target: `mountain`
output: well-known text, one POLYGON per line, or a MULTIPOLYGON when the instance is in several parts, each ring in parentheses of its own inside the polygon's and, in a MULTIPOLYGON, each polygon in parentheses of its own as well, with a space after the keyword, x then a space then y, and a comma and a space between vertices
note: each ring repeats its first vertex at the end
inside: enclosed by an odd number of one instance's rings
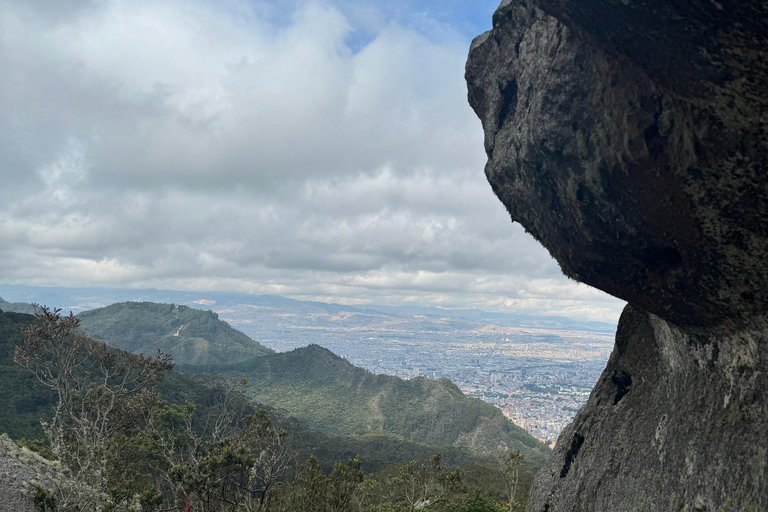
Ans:
POLYGON ((0 310, 4 312, 22 313, 31 315, 35 313, 34 307, 31 303, 21 302, 9 302, 0 297, 0 310))
POLYGON ((33 374, 14 363, 14 347, 23 343, 22 330, 34 321, 34 317, 26 314, 6 312, 0 314, 0 390, 0 433, 5 432, 13 438, 27 437, 42 438, 43 432, 39 420, 44 417, 51 417, 55 398, 50 391, 39 382, 33 374))
POLYGON ((279 314, 284 320, 306 318, 310 319, 315 315, 323 316, 350 313, 362 321, 368 314, 375 323, 384 317, 422 320, 426 317, 457 319, 477 323, 519 327, 530 327, 535 326, 564 329, 575 329, 602 332, 615 332, 616 324, 554 316, 514 313, 489 312, 477 309, 456 309, 415 306, 361 305, 356 306, 298 300, 276 295, 253 295, 240 293, 185 291, 149 289, 74 288, 58 287, 37 287, 22 285, 0 285, 0 293, 7 298, 59 307, 66 311, 72 310, 76 313, 102 307, 116 302, 133 301, 145 301, 181 304, 196 308, 210 308, 227 318, 232 317, 223 311, 245 309, 249 315, 279 314))
MULTIPOLYGON (((79 313, 81 327, 87 335, 98 338, 117 348, 133 352, 150 354, 159 349, 172 355, 177 368, 186 372, 244 373, 250 381, 249 395, 254 401, 287 411, 312 428, 330 435, 347 436, 388 433, 405 441, 431 447, 464 447, 482 453, 521 449, 531 463, 542 462, 547 449, 503 416, 498 409, 478 399, 466 397, 449 379, 431 380, 422 378, 407 381, 393 376, 374 375, 317 345, 277 354, 265 348, 219 319, 216 313, 177 305, 146 302, 126 302, 79 313)), ((424 327, 465 322, 443 317, 411 319, 412 312, 395 312, 387 314, 364 311, 361 315, 386 317, 392 322, 424 321, 424 327)), ((300 303, 301 308, 314 309, 317 323, 356 321, 332 316, 349 310, 342 306, 319 303, 300 303)), ((288 322, 311 320, 311 315, 298 315, 299 321, 289 315, 288 322)), ((292 299, 277 298, 283 309, 292 299)))
POLYGON ((406 380, 386 375, 374 375, 316 344, 293 351, 268 355, 236 364, 183 367, 184 371, 211 371, 228 376, 244 375, 249 381, 247 396, 258 402, 282 409, 304 421, 311 427, 326 433, 347 436, 381 432, 397 435, 407 440, 428 445, 464 447, 484 453, 521 449, 528 461, 535 465, 542 463, 549 452, 544 446, 510 421, 495 407, 476 398, 467 397, 448 379, 431 380, 424 378, 406 380))
MULTIPOLYGON (((274 423, 288 431, 291 449, 297 454, 296 462, 306 460, 311 453, 318 458, 326 471, 335 464, 359 456, 365 470, 369 472, 381 470, 388 463, 428 458, 439 450, 448 466, 464 466, 480 463, 494 463, 492 455, 474 452, 465 446, 436 446, 412 441, 388 432, 374 431, 354 436, 344 436, 315 431, 305 422, 263 403, 249 401, 238 406, 246 410, 265 409, 274 423)), ((33 374, 13 362, 14 347, 23 343, 22 330, 35 321, 31 315, 12 313, 0 313, 0 390, 0 434, 6 433, 13 439, 44 439, 44 434, 39 421, 52 417, 56 397, 53 392, 36 379, 33 374)), ((158 391, 171 403, 182 404, 188 401, 195 404, 200 417, 216 402, 215 396, 216 390, 206 380, 214 380, 209 376, 197 378, 171 370, 158 385, 158 391)), ((535 457, 526 463, 533 469, 542 463, 535 457)), ((530 482, 530 474, 526 472, 526 480, 530 482)))
POLYGON ((159 350, 172 356, 175 364, 195 364, 217 362, 221 363, 237 361, 273 353, 271 349, 263 346, 218 318, 216 313, 173 304, 160 304, 148 302, 125 302, 83 312, 78 315, 81 327, 87 335, 101 340, 114 347, 136 353, 152 354, 159 350))

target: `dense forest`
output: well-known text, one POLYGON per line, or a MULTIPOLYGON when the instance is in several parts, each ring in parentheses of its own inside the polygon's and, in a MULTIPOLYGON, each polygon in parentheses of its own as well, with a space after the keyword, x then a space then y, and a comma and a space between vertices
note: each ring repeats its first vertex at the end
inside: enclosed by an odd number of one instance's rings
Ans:
POLYGON ((227 377, 246 376, 250 384, 245 393, 252 399, 284 409, 316 429, 326 433, 349 436, 381 431, 392 433, 409 440, 436 446, 466 446, 480 453, 491 453, 499 451, 520 450, 532 464, 542 464, 549 451, 542 444, 503 416, 499 409, 479 399, 465 396, 457 386, 445 378, 435 380, 424 378, 405 380, 387 375, 376 375, 356 366, 317 344, 291 351, 223 365, 180 366, 186 372, 208 372, 214 375, 227 377))

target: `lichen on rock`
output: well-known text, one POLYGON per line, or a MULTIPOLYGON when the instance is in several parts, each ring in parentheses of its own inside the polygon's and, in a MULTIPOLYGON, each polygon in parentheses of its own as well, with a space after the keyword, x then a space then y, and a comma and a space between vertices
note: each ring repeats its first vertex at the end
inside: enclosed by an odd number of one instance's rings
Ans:
POLYGON ((5 434, 0 434, 0 497, 0 510, 7 510, 17 512, 39 512, 33 501, 37 485, 49 490, 53 489, 58 471, 57 465, 24 448, 19 447, 5 434))

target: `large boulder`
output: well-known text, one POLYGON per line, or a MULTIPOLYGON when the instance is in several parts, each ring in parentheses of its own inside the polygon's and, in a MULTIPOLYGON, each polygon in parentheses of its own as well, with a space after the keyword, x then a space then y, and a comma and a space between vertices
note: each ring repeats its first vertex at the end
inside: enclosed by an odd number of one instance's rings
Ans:
POLYGON ((535 512, 669 510, 768 511, 768 445, 768 364, 765 354, 768 337, 768 73, 768 2, 625 0, 504 0, 494 15, 493 29, 474 40, 467 64, 468 98, 484 127, 488 181, 515 221, 519 222, 553 254, 565 274, 630 302, 619 321, 615 351, 588 402, 562 435, 545 468, 535 478, 528 509, 535 512))
POLYGON ((768 362, 764 347, 768 339, 768 330, 755 328, 728 335, 710 336, 688 332, 650 313, 627 305, 619 323, 614 351, 589 400, 562 434, 544 468, 536 474, 527 510, 532 512, 599 511, 607 512, 640 511, 656 512, 669 511, 756 512, 768 510, 768 443, 768 362))
POLYGON ((768 310, 768 179, 768 96, 765 85, 768 81, 768 3, 737 2, 738 11, 714 2, 702 2, 700 17, 687 22, 685 9, 674 10, 664 2, 625 0, 540 1, 550 14, 527 2, 505 0, 494 15, 494 28, 473 41, 466 69, 470 103, 483 123, 488 161, 485 171, 493 189, 513 217, 550 251, 568 276, 601 289, 678 324, 688 326, 742 325, 768 310))

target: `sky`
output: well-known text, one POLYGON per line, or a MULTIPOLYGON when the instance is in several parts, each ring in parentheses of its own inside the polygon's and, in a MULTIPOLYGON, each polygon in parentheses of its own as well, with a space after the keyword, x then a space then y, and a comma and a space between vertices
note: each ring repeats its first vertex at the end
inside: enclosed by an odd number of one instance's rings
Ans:
POLYGON ((582 284, 566 279, 546 251, 510 219, 483 176, 484 156, 481 124, 467 104, 463 70, 471 38, 489 29, 495 0, 319 0, 315 1, 167 0, 0 0, 0 297, 3 284, 145 288, 279 294, 299 299, 352 304, 411 304, 557 315, 615 323, 624 303, 582 284))

